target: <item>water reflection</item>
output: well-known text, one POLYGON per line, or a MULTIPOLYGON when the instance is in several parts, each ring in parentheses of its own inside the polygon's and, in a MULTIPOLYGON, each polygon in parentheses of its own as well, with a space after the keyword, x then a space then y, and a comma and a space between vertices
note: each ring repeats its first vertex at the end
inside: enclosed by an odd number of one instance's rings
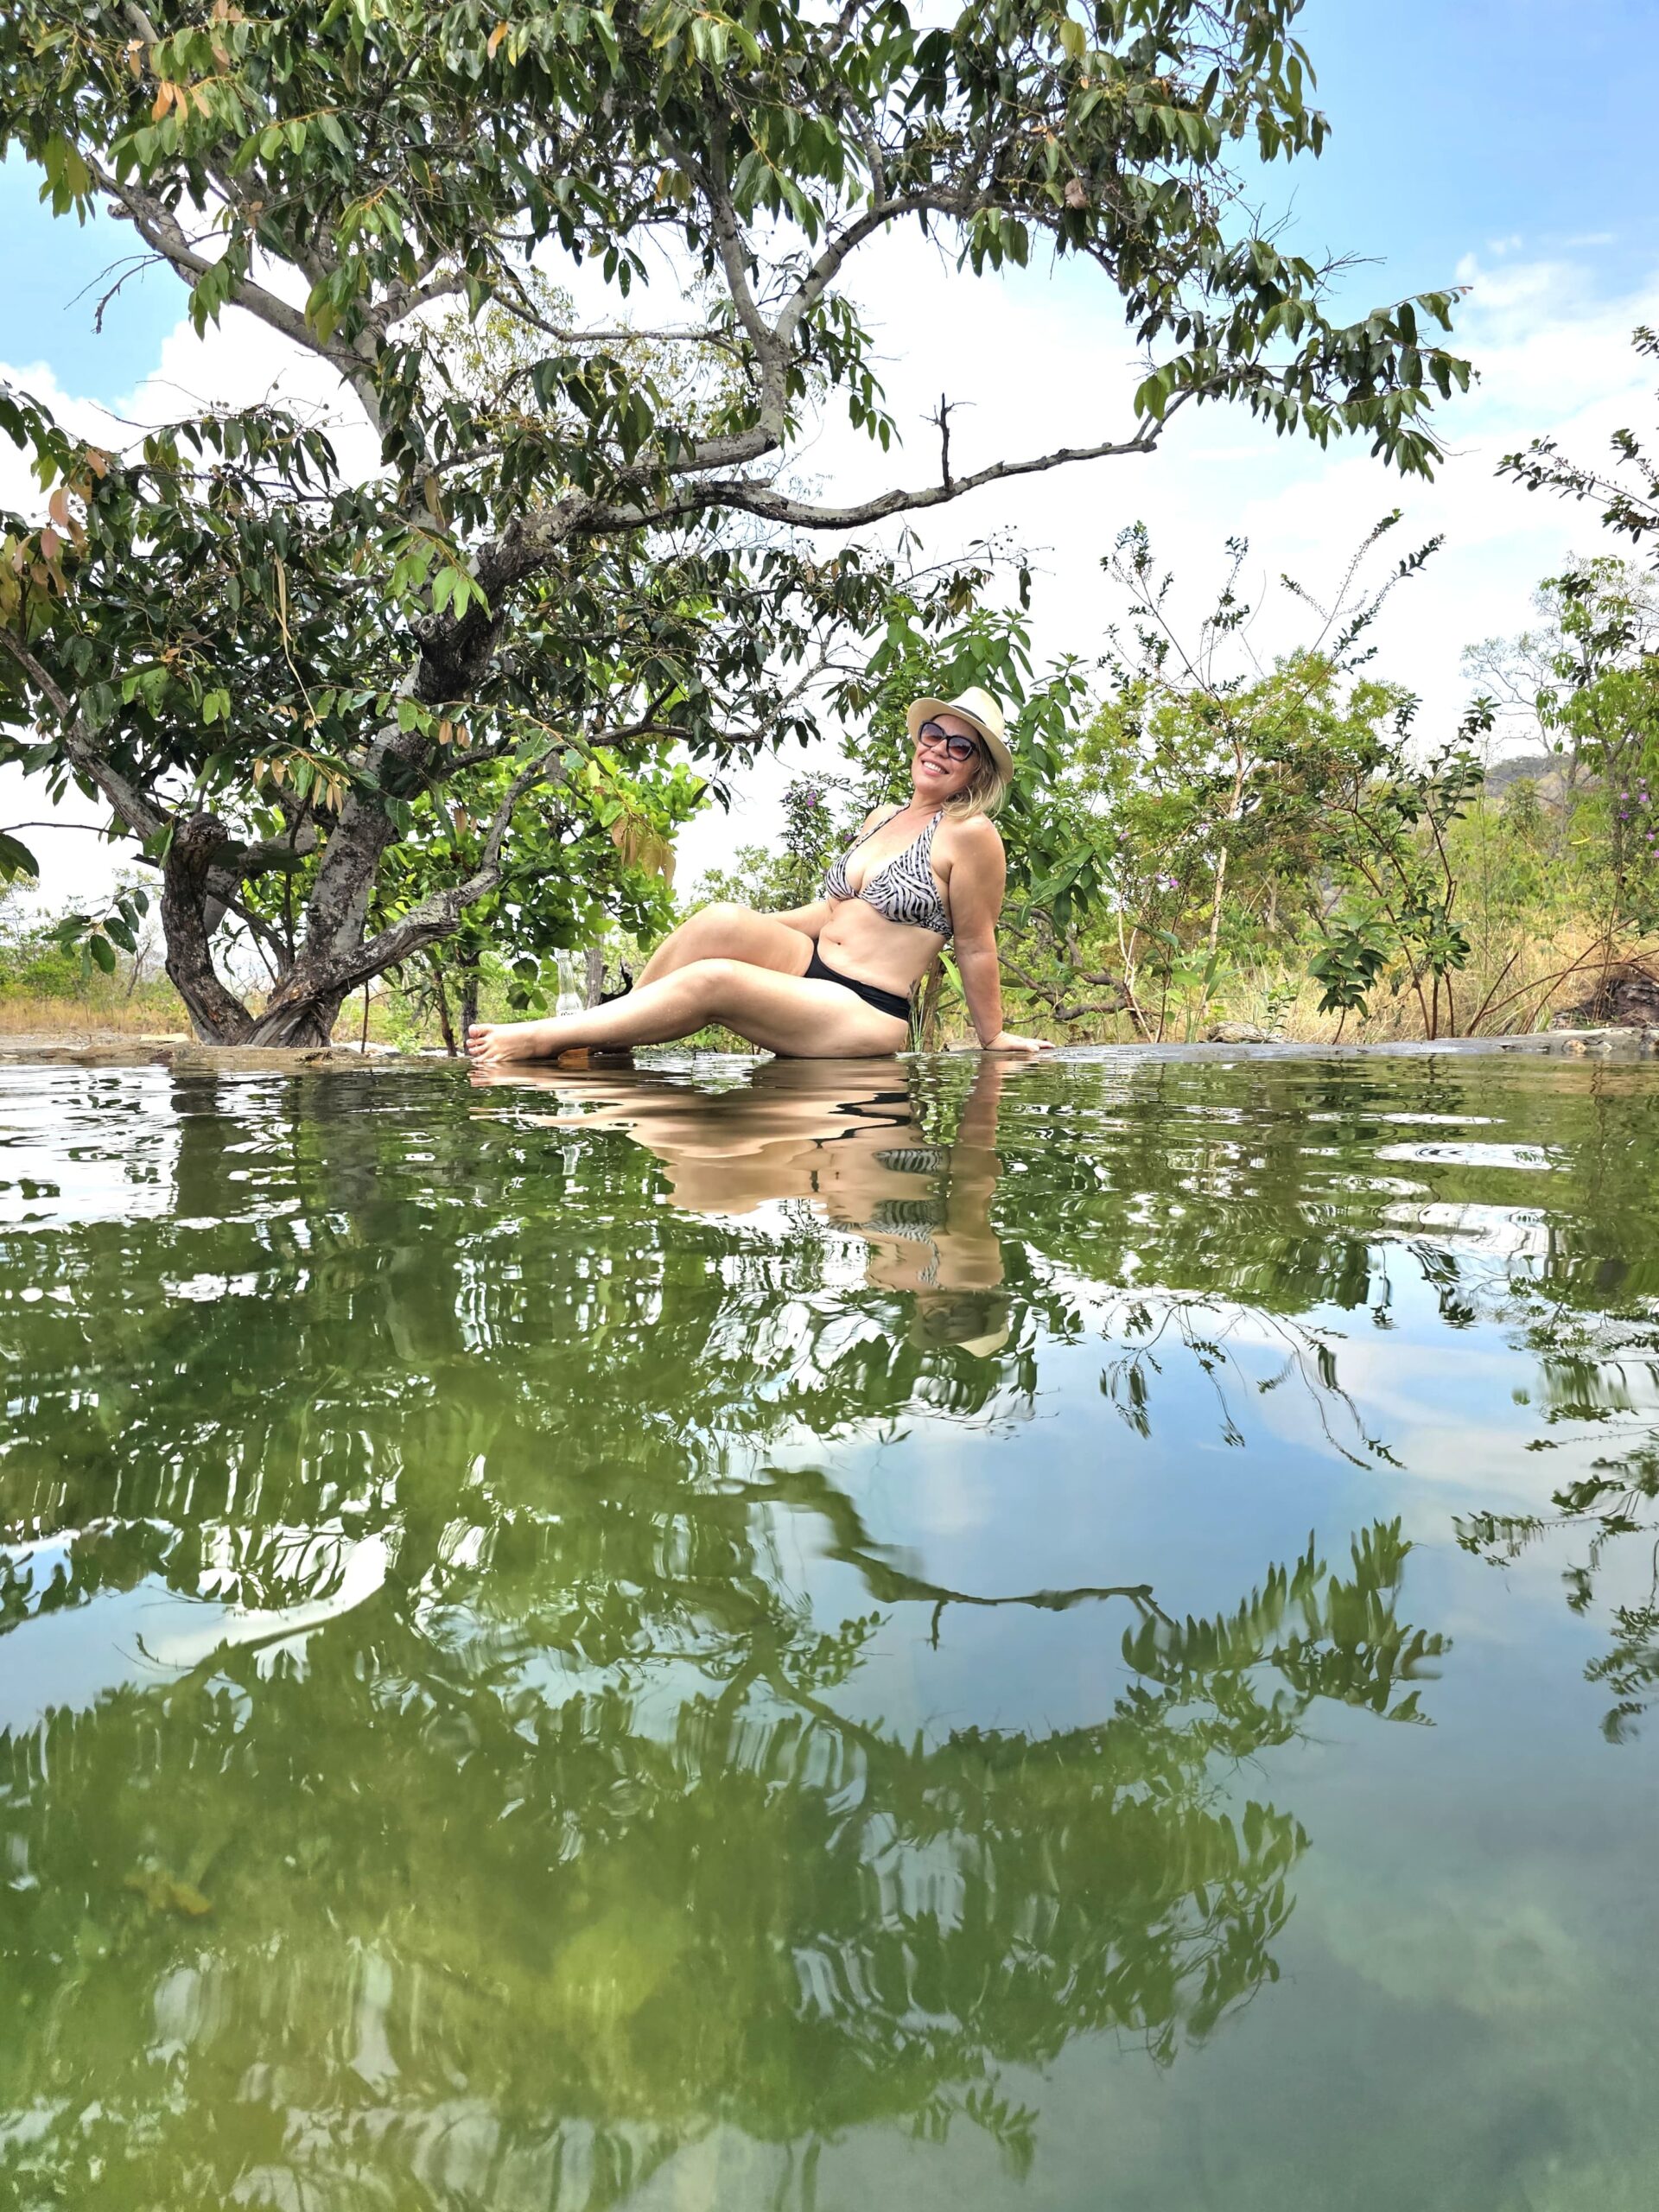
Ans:
POLYGON ((26 1308, 28 1376, 0 1478, 8 1533, 0 1618, 6 1690, 40 1711, 0 1736, 0 1932, 14 2007, 0 2043, 0 2145, 18 2187, 84 2199, 119 2151, 130 2202, 358 2204, 372 2186, 443 2203, 608 2202, 722 2126, 808 2171, 814 2145, 884 2118, 941 2139, 966 2126, 1024 2171, 1036 2116, 1002 2077, 1109 2027, 1167 2063, 1271 1978, 1306 1835, 1294 1814, 1229 1781, 1238 1763, 1294 1739, 1316 1697, 1410 1721, 1441 1641, 1398 1618, 1406 1546, 1396 1522, 1368 1530, 1339 1573, 1311 1550, 1208 1618, 1140 1584, 962 1588, 876 1538, 844 1482, 775 1451, 925 1407, 949 1421, 1029 1402, 1045 1262, 995 1230, 1001 1069, 950 1101, 815 1070, 778 1070, 718 1097, 665 1080, 557 1084, 559 1113, 390 1122, 338 1091, 172 1096, 174 1210, 161 1222, 59 1217, 10 1262, 65 1298, 26 1308), (894 1660, 955 1605, 1122 1614, 1119 1665, 1085 1726, 927 1725, 894 1660), (790 1563, 802 1528, 865 1605, 827 1622, 790 1563), (857 1683, 883 1672, 878 1719, 857 1683))
POLYGON ((715 1093, 652 1071, 479 1071, 472 1080, 481 1088, 551 1091, 565 1111, 516 1116, 524 1127, 623 1129, 664 1166, 672 1204, 687 1211, 735 1218, 764 1207, 809 1204, 824 1223, 862 1239, 868 1251, 864 1279, 868 1287, 909 1294, 913 1340, 925 1344, 954 1344, 982 1357, 1001 1351, 1011 1334, 1001 1243, 990 1220, 1001 1163, 995 1148, 999 1106, 1008 1071, 1002 1062, 977 1060, 950 1144, 929 1141, 913 1081, 896 1065, 774 1060, 758 1066, 747 1081, 715 1093))
POLYGON ((14 2176, 78 2202, 119 2154, 135 2202, 357 2204, 371 2172, 440 2202, 590 2203, 621 2192, 720 2123, 793 2152, 873 2120, 985 2130, 1023 2171, 1036 2118, 1001 2082, 1008 2066, 1047 2063, 1077 2034, 1113 2028, 1166 2064, 1271 1977, 1306 1835, 1293 1813, 1220 1784, 1225 1770, 1293 1737, 1316 1696, 1408 1719, 1440 1642, 1396 1618, 1405 1551, 1396 1527, 1368 1531, 1340 1576, 1310 1553, 1217 1619, 1143 1618, 1125 1641, 1128 1681, 1092 1726, 1053 1733, 959 1728, 933 1740, 850 1718, 837 1703, 881 1624, 872 1615, 817 1636, 769 1591, 756 1555, 700 1600, 651 1567, 652 1533, 571 1485, 548 1501, 533 1572, 460 1573, 414 1604, 391 1588, 301 1653, 225 1651, 166 1688, 123 1691, 0 1745, 0 1819, 10 1878, 3 1923, 12 2012, 0 2079, 14 2176), (612 1682, 575 1689, 540 1666, 541 1594, 600 1552, 633 1573, 626 1665, 612 1682))
MULTIPOLYGON (((1434 1955, 1462 1788, 1501 1733, 1501 1696, 1470 1726, 1471 1679, 1516 1645, 1501 1592, 1445 1541, 1453 1508, 1490 1552, 1529 1513, 1595 1512, 1582 1604, 1596 1611, 1651 1505, 1655 1351, 1647 1096, 1580 1084, 1555 1097, 1437 1068, 1008 1069, 997 1065, 729 1072, 276 1084, 69 1077, 28 1110, 28 1186, 0 1240, 7 1405, 0 1498, 0 2196, 122 2206, 810 2205, 818 2173, 862 2143, 933 2142, 944 2187, 993 2202, 1038 2159, 1030 2202, 1091 2202, 1108 2141, 1084 2121, 1088 2187, 1044 2183, 1066 2069, 1103 2102, 1119 2069, 1160 2067, 1242 2141, 1263 2104, 1241 2052, 1334 2113, 1355 2094, 1319 2022, 1375 2019, 1385 2152, 1330 2191, 1365 2209, 1429 2196, 1392 2188, 1411 2052, 1428 2051, 1456 2103, 1465 2075, 1396 1960, 1386 2008, 1351 1961, 1390 1942, 1352 1833, 1382 1836, 1397 1918, 1434 1955), (1320 1962, 1341 1954, 1336 2009, 1318 2013, 1320 1962), (1452 1710, 1459 1781, 1432 1780, 1452 1710)), ((1628 1720, 1652 1693, 1653 1597, 1621 1581, 1606 1681, 1628 1720)), ((1507 1898, 1519 1819, 1479 1808, 1478 1880, 1507 1898)), ((1268 2152, 1214 2201, 1278 2202, 1306 2161, 1299 2130, 1288 2167, 1268 2152)), ((1509 2167, 1458 2171, 1458 2211, 1508 2204, 1509 2167)), ((1154 2160, 1144 2202, 1181 2201, 1185 2139, 1154 2160)), ((1525 2067, 1491 2023, 1494 2068, 1525 2067)), ((864 2193, 842 2164, 826 2202, 864 2193)))
POLYGON ((1491 1509, 1459 1515, 1454 1525, 1462 1548, 1497 1566, 1511 1566, 1538 1549, 1560 1563, 1565 1603, 1580 1618, 1604 1618, 1605 1644, 1585 1666, 1586 1680, 1612 1693, 1601 1725, 1609 1742, 1627 1742, 1659 1695, 1659 1319, 1646 1302, 1589 1312, 1558 1298, 1541 1299, 1524 1284, 1515 1284, 1499 1310, 1516 1338, 1538 1363, 1538 1396, 1548 1433, 1531 1440, 1529 1451, 1564 1453, 1567 1470, 1551 1487, 1547 1507, 1522 1510, 1491 1509))

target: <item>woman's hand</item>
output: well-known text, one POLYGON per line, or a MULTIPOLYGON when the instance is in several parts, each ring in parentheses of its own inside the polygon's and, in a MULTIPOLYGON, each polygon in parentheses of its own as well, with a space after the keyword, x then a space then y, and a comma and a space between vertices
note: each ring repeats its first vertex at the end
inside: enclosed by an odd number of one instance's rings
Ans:
POLYGON ((987 1053, 1015 1053, 1029 1055, 1053 1050, 1052 1041, 1009 1033, 1006 1029, 998 1033, 990 1041, 980 1048, 987 1053))

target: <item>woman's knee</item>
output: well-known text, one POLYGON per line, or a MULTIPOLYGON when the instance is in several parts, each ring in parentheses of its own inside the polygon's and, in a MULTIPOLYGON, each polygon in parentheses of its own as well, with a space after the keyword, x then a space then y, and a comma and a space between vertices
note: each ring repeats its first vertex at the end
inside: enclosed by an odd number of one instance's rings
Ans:
POLYGON ((752 918, 752 911, 735 901, 715 901, 701 909, 690 918, 685 927, 700 937, 725 934, 752 918))
POLYGON ((726 957, 712 957, 692 960, 681 972, 683 979, 693 988, 705 996, 718 995, 728 993, 745 966, 743 963, 726 957))

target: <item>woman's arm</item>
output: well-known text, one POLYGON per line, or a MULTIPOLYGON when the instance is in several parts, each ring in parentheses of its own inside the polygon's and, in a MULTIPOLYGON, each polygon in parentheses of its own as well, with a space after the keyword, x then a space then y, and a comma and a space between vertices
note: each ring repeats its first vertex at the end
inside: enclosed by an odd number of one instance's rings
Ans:
POLYGON ((783 923, 816 941, 830 917, 831 902, 826 898, 821 898, 805 906, 770 914, 768 918, 783 923))
POLYGON ((1003 1029, 999 957, 995 931, 1006 887, 1006 857, 1001 841, 990 820, 982 815, 957 827, 947 887, 953 927, 955 957, 970 1017, 982 1051, 1033 1052, 1048 1048, 1045 1040, 1016 1035, 1003 1029))

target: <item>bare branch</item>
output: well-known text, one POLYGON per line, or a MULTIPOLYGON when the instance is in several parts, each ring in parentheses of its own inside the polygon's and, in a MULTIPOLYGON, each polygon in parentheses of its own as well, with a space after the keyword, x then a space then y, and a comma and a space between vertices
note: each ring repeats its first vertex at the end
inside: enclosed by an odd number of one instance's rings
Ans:
POLYGON ((938 412, 929 418, 939 430, 941 448, 940 472, 942 484, 948 491, 951 486, 950 459, 950 404, 945 394, 941 392, 938 412))
POLYGON ((534 557, 575 536, 601 535, 618 530, 661 526, 715 506, 747 512, 770 521, 807 529, 847 530, 949 502, 983 486, 1095 459, 1151 453, 1175 406, 1173 403, 1162 423, 1151 423, 1129 438, 1082 448, 1062 448, 1021 461, 996 463, 946 483, 893 491, 843 506, 822 505, 791 497, 764 482, 728 480, 692 486, 653 509, 601 501, 565 501, 527 525, 524 537, 534 557))
POLYGON ((498 295, 497 303, 512 318, 537 329, 562 344, 575 346, 594 344, 668 343, 704 344, 735 355, 740 350, 728 333, 704 327, 690 326, 652 330, 624 326, 611 328, 580 329, 557 325, 535 309, 519 294, 510 299, 498 295))

